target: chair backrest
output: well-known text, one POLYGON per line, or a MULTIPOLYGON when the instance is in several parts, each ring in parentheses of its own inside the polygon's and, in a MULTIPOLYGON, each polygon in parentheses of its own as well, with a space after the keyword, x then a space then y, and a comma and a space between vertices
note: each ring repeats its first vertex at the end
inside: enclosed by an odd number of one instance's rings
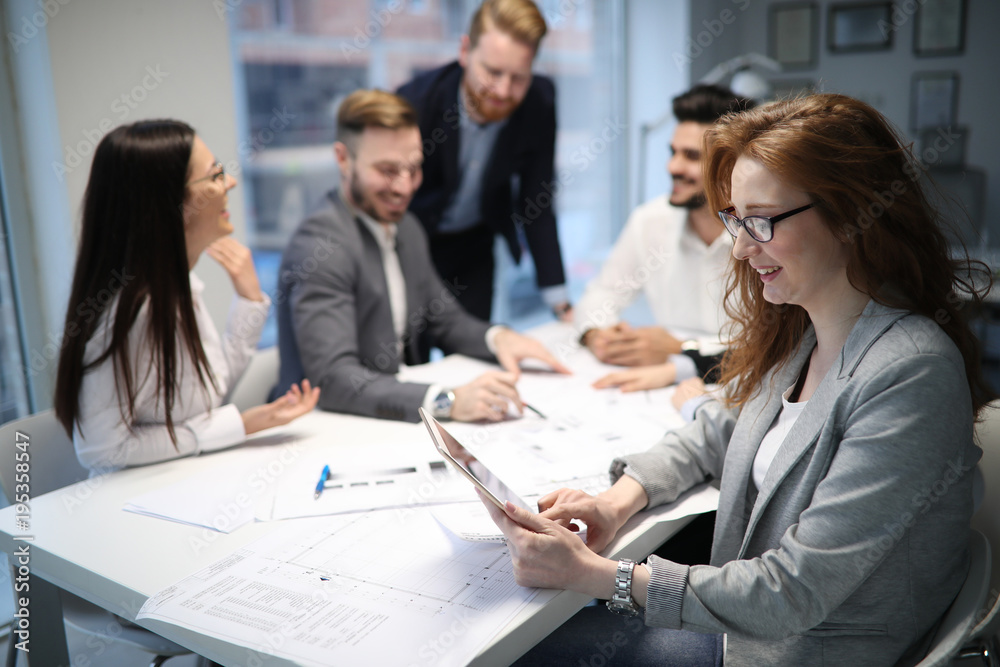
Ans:
POLYGON ((930 651, 916 667, 933 667, 949 665, 971 634, 973 628, 980 619, 982 610, 988 594, 991 568, 991 554, 990 543, 984 535, 976 530, 971 530, 969 543, 970 553, 970 567, 966 580, 952 604, 946 613, 936 634, 930 651))
POLYGON ((279 355, 277 345, 255 353, 243 375, 229 395, 229 401, 237 407, 241 412, 258 405, 268 402, 268 394, 278 381, 279 363, 279 355))
POLYGON ((56 418, 53 410, 47 410, 0 426, 0 485, 8 501, 14 503, 17 465, 19 458, 24 459, 23 451, 27 452, 30 465, 30 491, 32 496, 38 496, 88 478, 90 472, 78 462, 72 442, 56 418))
POLYGON ((976 425, 976 439, 983 452, 978 467, 983 477, 983 489, 984 495, 978 510, 972 519, 972 527, 984 534, 995 548, 993 555, 991 586, 991 590, 1000 592, 1000 401, 993 401, 984 413, 984 421, 976 425))

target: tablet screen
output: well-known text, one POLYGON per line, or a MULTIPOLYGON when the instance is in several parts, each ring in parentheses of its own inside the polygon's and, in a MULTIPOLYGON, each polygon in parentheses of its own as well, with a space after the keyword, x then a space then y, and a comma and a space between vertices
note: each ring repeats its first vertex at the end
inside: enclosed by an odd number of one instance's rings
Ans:
POLYGON ((503 509, 505 500, 509 500, 516 505, 532 512, 537 511, 531 508, 512 490, 449 433, 445 429, 439 422, 428 414, 424 409, 419 408, 420 415, 432 438, 438 451, 465 477, 482 491, 491 502, 503 509))

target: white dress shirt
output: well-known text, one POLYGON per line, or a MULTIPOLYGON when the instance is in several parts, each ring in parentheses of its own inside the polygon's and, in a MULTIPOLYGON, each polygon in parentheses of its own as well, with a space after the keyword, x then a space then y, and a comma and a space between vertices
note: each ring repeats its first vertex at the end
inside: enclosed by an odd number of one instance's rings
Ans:
MULTIPOLYGON (((80 463, 96 472, 161 461, 238 444, 246 438, 241 414, 232 404, 223 405, 224 398, 241 376, 254 352, 266 319, 270 301, 257 302, 236 297, 230 312, 225 333, 221 340, 201 297, 205 285, 191 272, 190 280, 194 312, 203 348, 218 389, 202 388, 190 357, 178 340, 178 384, 172 414, 177 443, 172 442, 166 427, 163 405, 157 394, 158 381, 154 374, 152 351, 146 341, 149 312, 147 303, 142 306, 129 333, 129 350, 135 392, 135 420, 130 425, 123 421, 124 406, 118 395, 112 358, 107 359, 84 374, 80 392, 80 413, 74 429, 74 443, 80 463)), ((109 305, 85 349, 84 364, 90 364, 106 350, 111 338, 113 318, 118 302, 116 297, 109 305)))
POLYGON ((707 346, 717 345, 721 324, 726 321, 722 305, 728 262, 733 240, 724 230, 710 245, 706 245, 687 222, 688 210, 670 205, 666 196, 660 196, 634 209, 597 278, 589 283, 583 297, 574 309, 574 325, 580 333, 591 328, 606 328, 619 322, 621 312, 641 294, 645 295, 657 324, 679 339, 695 339, 707 346))

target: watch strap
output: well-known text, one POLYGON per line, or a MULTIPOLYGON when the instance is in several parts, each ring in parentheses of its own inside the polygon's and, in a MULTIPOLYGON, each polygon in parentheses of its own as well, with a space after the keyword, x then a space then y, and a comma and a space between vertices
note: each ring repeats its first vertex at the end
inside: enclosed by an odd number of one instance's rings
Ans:
POLYGON ((635 562, 629 559, 623 559, 618 562, 615 579, 613 596, 607 603, 608 608, 612 611, 620 614, 632 616, 639 614, 639 609, 632 597, 632 585, 635 562))

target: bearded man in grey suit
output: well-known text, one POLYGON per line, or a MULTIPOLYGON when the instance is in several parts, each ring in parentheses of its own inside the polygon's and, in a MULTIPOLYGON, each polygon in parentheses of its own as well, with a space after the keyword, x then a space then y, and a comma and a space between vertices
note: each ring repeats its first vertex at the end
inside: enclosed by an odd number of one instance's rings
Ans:
POLYGON ((422 225, 406 210, 421 181, 422 145, 415 111, 405 99, 379 90, 358 90, 343 100, 338 115, 338 141, 333 145, 341 176, 340 188, 329 191, 323 206, 300 225, 284 254, 279 275, 278 318, 281 367, 278 391, 305 376, 322 389, 320 407, 326 410, 418 422, 418 407, 424 407, 437 417, 465 421, 502 420, 510 405, 524 409, 516 389, 520 359, 538 358, 560 372, 568 372, 541 343, 501 326, 493 326, 466 313, 434 270, 422 225), (428 362, 431 347, 497 362, 506 370, 486 373, 470 383, 459 387, 400 382, 395 376, 401 366, 428 362))

